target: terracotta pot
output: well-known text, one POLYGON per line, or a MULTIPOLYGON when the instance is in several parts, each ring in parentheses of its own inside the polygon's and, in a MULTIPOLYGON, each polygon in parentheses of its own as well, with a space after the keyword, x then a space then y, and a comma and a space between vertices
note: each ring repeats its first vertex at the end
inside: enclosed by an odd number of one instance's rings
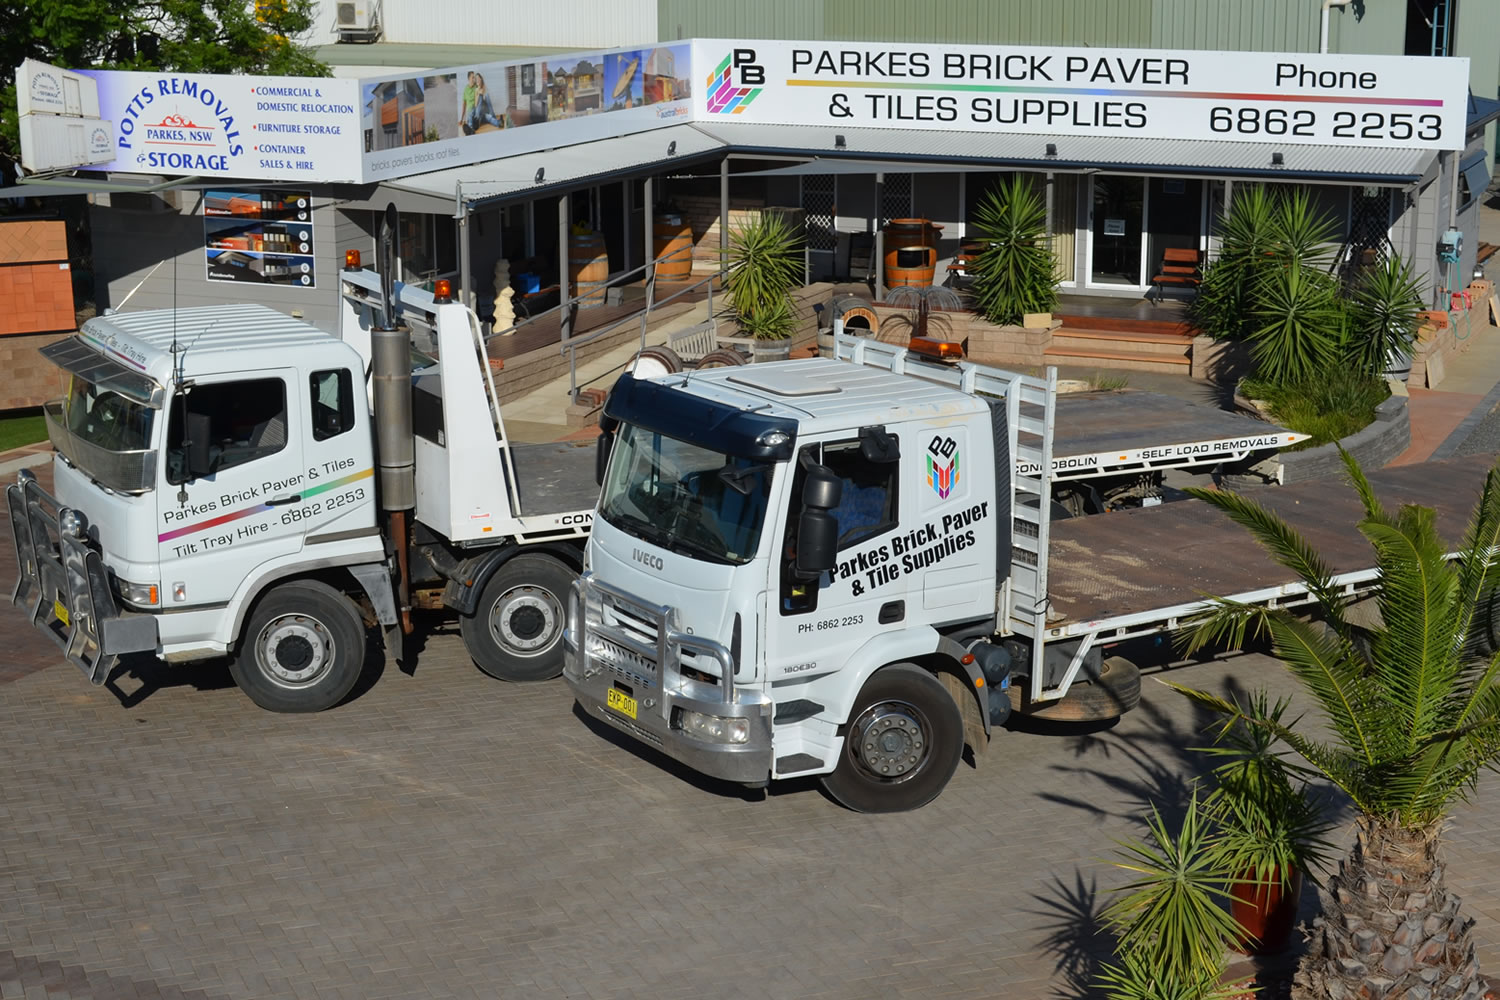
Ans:
POLYGON ((1271 955, 1285 951, 1297 916, 1303 877, 1300 870, 1293 872, 1288 884, 1282 886, 1280 870, 1273 870, 1267 883, 1258 882, 1253 872, 1247 873, 1232 888, 1231 914, 1246 932, 1248 938, 1240 943, 1239 950, 1248 955, 1271 955))

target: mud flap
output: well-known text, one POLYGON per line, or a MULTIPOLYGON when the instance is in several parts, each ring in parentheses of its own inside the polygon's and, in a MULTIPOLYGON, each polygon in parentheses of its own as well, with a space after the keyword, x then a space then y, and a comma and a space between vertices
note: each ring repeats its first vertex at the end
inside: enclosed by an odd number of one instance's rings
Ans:
POLYGON ((963 720, 964 740, 973 750, 976 761, 987 749, 989 739, 981 713, 977 692, 971 683, 946 670, 937 672, 936 676, 953 699, 960 711, 963 720))

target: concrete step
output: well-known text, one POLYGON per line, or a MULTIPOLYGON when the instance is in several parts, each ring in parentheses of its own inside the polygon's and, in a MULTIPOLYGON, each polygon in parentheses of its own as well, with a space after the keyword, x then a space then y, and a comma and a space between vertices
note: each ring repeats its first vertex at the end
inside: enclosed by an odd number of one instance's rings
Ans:
POLYGON ((1177 335, 1156 333, 1133 333, 1079 330, 1063 327, 1054 331, 1050 343, 1058 348, 1069 348, 1085 352, 1100 351, 1118 351, 1167 356, 1187 356, 1191 347, 1191 340, 1177 335))
POLYGON ((1109 350, 1102 348, 1079 348, 1054 345, 1045 349, 1044 356, 1047 361, 1061 365, 1095 365, 1102 368, 1185 374, 1191 370, 1190 358, 1185 354, 1178 356, 1127 350, 1109 350))

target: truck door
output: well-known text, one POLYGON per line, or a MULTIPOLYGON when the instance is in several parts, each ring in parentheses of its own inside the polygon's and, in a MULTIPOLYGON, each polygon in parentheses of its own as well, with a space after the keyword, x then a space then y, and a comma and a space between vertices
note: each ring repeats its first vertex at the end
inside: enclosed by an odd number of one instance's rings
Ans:
MULTIPOLYGON (((807 445, 801 450, 794 472, 779 569, 779 591, 772 591, 779 613, 772 615, 767 642, 768 673, 771 680, 823 673, 843 666, 842 658, 881 628, 903 620, 908 602, 906 575, 900 572, 898 531, 902 504, 900 471, 903 459, 873 461, 857 438, 807 445), (820 581, 801 581, 791 574, 806 462, 821 462, 843 480, 842 501, 831 512, 839 523, 838 565, 820 581)), ((891 434, 893 447, 903 447, 906 442, 891 434)))
POLYGON ((307 429, 295 369, 272 369, 247 377, 204 378, 175 393, 170 407, 164 467, 159 493, 158 543, 162 570, 163 606, 227 603, 245 578, 255 575, 266 564, 296 556, 303 544, 303 489, 307 484, 303 442, 307 429))

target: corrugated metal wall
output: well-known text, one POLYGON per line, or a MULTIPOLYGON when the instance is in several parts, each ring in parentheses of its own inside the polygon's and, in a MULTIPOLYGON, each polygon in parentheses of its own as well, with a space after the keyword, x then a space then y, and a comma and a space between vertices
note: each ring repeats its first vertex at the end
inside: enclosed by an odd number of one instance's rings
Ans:
POLYGON ((727 37, 862 41, 967 42, 1149 46, 1152 0, 1116 0, 1107 4, 1092 0, 1053 0, 1049 2, 998 2, 994 0, 947 0, 939 5, 896 0, 761 0, 751 3, 710 0, 659 0, 657 18, 661 40, 694 37, 727 37))
MULTIPOLYGON (((383 41, 397 43, 448 44, 476 44, 573 48, 607 48, 652 41, 658 37, 657 0, 570 0, 552 3, 498 3, 493 0, 442 0, 436 3, 413 0, 382 0, 383 41)), ((317 0, 313 28, 300 40, 307 45, 328 44, 336 40, 334 29, 337 0, 317 0)))

